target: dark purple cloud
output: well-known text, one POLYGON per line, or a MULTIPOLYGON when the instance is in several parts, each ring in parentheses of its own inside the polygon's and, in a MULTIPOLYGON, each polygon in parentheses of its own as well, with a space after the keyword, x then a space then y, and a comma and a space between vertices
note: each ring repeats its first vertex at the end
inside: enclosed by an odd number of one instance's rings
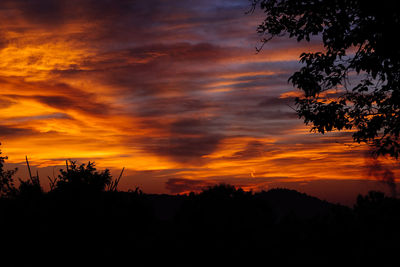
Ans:
POLYGON ((265 157, 268 152, 272 150, 272 147, 269 146, 261 142, 257 141, 252 141, 247 144, 245 149, 234 153, 232 157, 232 158, 240 160, 241 159, 249 159, 254 158, 265 157))
POLYGON ((9 139, 18 138, 25 136, 31 136, 35 134, 37 134, 39 133, 31 129, 25 128, 21 128, 17 126, 1 125, 0 123, 0 138, 5 138, 9 139))
POLYGON ((178 137, 172 136, 165 139, 161 139, 157 140, 155 144, 149 147, 150 151, 158 155, 165 156, 174 160, 178 162, 196 164, 194 165, 203 164, 202 156, 208 155, 215 151, 218 145, 223 138, 222 136, 210 134, 201 135, 192 137, 178 137))
POLYGON ((46 82, 31 82, 20 79, 16 79, 16 81, 4 81, 3 84, 17 83, 17 85, 23 89, 19 93, 21 94, 5 94, 2 96, 7 99, 8 103, 12 103, 22 99, 30 99, 54 108, 61 110, 76 110, 96 116, 108 114, 112 109, 109 105, 98 100, 97 95, 63 83, 56 83, 52 81, 46 82))

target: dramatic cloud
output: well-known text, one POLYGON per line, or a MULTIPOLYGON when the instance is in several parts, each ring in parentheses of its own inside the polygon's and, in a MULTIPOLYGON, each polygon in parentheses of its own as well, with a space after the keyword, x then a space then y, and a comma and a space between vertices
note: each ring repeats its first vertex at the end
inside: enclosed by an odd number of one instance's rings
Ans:
POLYGON ((0 136, 3 138, 17 138, 19 137, 33 135, 35 132, 29 129, 18 128, 16 127, 10 126, 0 125, 0 136))
POLYGON ((15 165, 23 162, 24 156, 29 155, 33 166, 38 166, 44 171, 63 164, 65 159, 96 160, 99 167, 109 167, 116 171, 126 166, 126 180, 120 183, 125 189, 139 185, 147 192, 164 192, 181 193, 219 182, 236 184, 248 189, 261 190, 271 186, 270 182, 300 182, 306 180, 336 179, 347 180, 362 179, 365 175, 364 147, 351 148, 350 133, 321 136, 310 133, 293 111, 294 99, 299 93, 287 82, 290 75, 299 68, 298 57, 302 52, 319 50, 322 46, 315 41, 308 44, 300 44, 285 38, 275 40, 256 55, 255 47, 260 45, 256 29, 264 14, 260 12, 245 15, 251 4, 247 1, 220 0, 176 1, 154 0, 144 1, 122 0, 2 0, 0 6, 0 135, 4 152, 15 165))

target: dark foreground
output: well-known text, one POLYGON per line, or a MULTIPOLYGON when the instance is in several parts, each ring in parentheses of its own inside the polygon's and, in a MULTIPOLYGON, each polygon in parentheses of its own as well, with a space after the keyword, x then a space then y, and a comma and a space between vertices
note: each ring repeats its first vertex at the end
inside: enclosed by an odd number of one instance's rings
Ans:
POLYGON ((385 197, 382 193, 372 192, 366 196, 359 196, 353 209, 329 203, 291 190, 277 189, 259 193, 246 192, 228 185, 219 185, 199 193, 186 196, 154 195, 143 194, 138 190, 129 192, 74 190, 55 190, 45 193, 22 194, 13 198, 0 198, 1 260, 8 263, 2 266, 97 266, 101 265, 116 266, 227 266, 231 265, 252 266, 304 265, 371 266, 398 266, 400 207, 399 200, 385 197))

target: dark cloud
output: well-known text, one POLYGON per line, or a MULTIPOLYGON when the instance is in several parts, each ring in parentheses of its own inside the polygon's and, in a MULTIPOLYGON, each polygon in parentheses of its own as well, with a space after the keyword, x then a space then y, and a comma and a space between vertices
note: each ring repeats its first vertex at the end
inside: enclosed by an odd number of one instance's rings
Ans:
POLYGON ((165 61, 169 62, 174 61, 178 62, 181 61, 186 61, 200 63, 204 63, 204 61, 217 61, 223 58, 226 58, 232 55, 240 49, 236 48, 232 48, 228 49, 213 44, 207 43, 199 43, 195 44, 185 43, 177 43, 168 45, 162 44, 155 44, 143 47, 137 47, 130 50, 130 57, 138 60, 142 59, 145 60, 150 58, 154 60, 165 61))
MULTIPOLYGON (((274 110, 266 109, 258 108, 260 109, 250 109, 236 112, 236 116, 237 115, 241 117, 251 118, 252 120, 261 119, 267 120, 270 122, 277 120, 283 121, 284 120, 290 120, 298 118, 298 115, 293 111, 285 111, 278 109, 274 110)), ((287 125, 284 126, 287 127, 287 125)))
POLYGON ((200 119, 189 118, 185 118, 183 119, 177 120, 170 125, 170 130, 172 135, 203 135, 210 131, 210 127, 212 127, 212 120, 200 119))
POLYGON ((40 102, 53 107, 62 108, 69 108, 73 106, 74 106, 75 102, 70 98, 62 96, 33 96, 32 98, 40 102))
POLYGON ((135 115, 142 117, 156 117, 168 115, 175 115, 186 114, 190 113, 203 112, 207 110, 207 109, 216 108, 216 104, 211 100, 196 99, 191 97, 184 96, 182 97, 175 97, 159 98, 155 97, 150 99, 146 102, 146 108, 142 108, 137 106, 133 106, 135 115))
POLYGON ((0 50, 8 46, 8 41, 4 35, 4 32, 3 34, 0 28, 0 50))
POLYGON ((157 72, 162 71, 170 73, 175 70, 167 69, 165 64, 171 65, 177 63, 203 64, 206 62, 216 62, 220 60, 225 60, 239 54, 240 48, 231 46, 229 48, 209 43, 198 43, 180 42, 177 39, 177 42, 165 44, 166 43, 152 43, 144 45, 139 45, 134 43, 130 43, 130 47, 116 50, 106 50, 93 57, 89 57, 83 62, 82 67, 94 70, 114 70, 117 66, 117 69, 128 68, 132 71, 143 72, 147 72, 151 70, 153 74, 158 74, 157 72))
POLYGON ((176 137, 172 136, 166 139, 162 139, 158 140, 154 146, 150 147, 150 150, 157 155, 166 156, 176 161, 181 162, 189 162, 195 164, 203 164, 202 156, 208 155, 216 150, 223 137, 219 135, 206 134, 193 137, 176 137))
POLYGON ((291 99, 285 98, 279 98, 279 96, 265 96, 267 97, 263 97, 261 101, 258 104, 258 106, 264 108, 268 108, 270 107, 275 108, 281 106, 289 105, 293 105, 293 103, 291 99))
POLYGON ((30 136, 34 134, 38 134, 37 132, 31 129, 17 127, 17 126, 0 125, 0 137, 9 139, 22 137, 23 136, 30 136))
POLYGON ((18 95, 16 94, 10 94, 2 95, 11 101, 16 101, 19 99, 31 99, 51 107, 63 110, 76 110, 93 115, 103 115, 107 114, 111 111, 111 107, 105 103, 100 102, 95 94, 87 92, 64 83, 44 82, 33 82, 23 81, 23 78, 10 81, 4 80, 4 84, 11 83, 16 83, 18 87, 22 88, 18 95))
POLYGON ((286 82, 287 84, 288 75, 286 74, 277 74, 273 75, 255 75, 251 77, 237 79, 238 83, 233 84, 232 87, 239 89, 254 89, 270 87, 277 86, 282 87, 286 82), (242 80, 242 82, 239 81, 242 80))
POLYGON ((131 7, 135 1, 117 0, 113 1, 105 0, 5 0, 0 4, 0 8, 16 9, 21 12, 21 15, 31 23, 36 23, 42 26, 58 26, 65 23, 76 20, 93 19, 101 20, 102 19, 107 19, 111 20, 120 16, 127 15, 132 11, 131 7))
POLYGON ((92 97, 87 96, 86 98, 78 97, 79 98, 74 98, 63 96, 34 96, 30 97, 42 103, 55 108, 63 110, 66 109, 70 109, 79 110, 91 114, 99 115, 100 114, 108 114, 109 108, 106 104, 99 103, 93 100, 92 97))
POLYGON ((14 121, 19 122, 33 121, 36 120, 41 121, 50 119, 65 120, 75 120, 71 116, 65 113, 59 112, 55 113, 52 113, 44 115, 28 116, 18 116, 18 118, 13 118, 14 121))
MULTIPOLYGON (((250 3, 232 6, 229 2, 211 1, 194 1, 178 0, 174 1, 154 0, 144 1, 126 0, 4 0, 0 4, 0 8, 8 11, 8 16, 23 17, 28 27, 53 28, 67 26, 73 24, 82 24, 86 23, 88 27, 97 27, 82 38, 88 38, 96 42, 108 43, 132 40, 144 43, 148 42, 155 43, 159 40, 168 40, 172 41, 182 39, 200 40, 207 36, 215 40, 215 35, 225 33, 227 37, 233 34, 229 27, 234 24, 242 26, 241 22, 249 18, 243 15, 250 3), (199 31, 193 31, 193 28, 200 28, 199 31)), ((240 30, 236 30, 238 36, 240 30)))
MULTIPOLYGON (((312 158, 299 156, 297 157, 293 157, 287 156, 289 157, 278 158, 269 160, 269 162, 273 164, 275 166, 282 166, 282 168, 285 168, 304 165, 305 164, 309 164, 313 162, 312 158)), ((281 148, 281 152, 284 151, 284 148, 281 148)), ((290 148, 286 151, 288 152, 291 151, 290 148)), ((310 176, 312 175, 311 173, 310 176)))
MULTIPOLYGON (((225 137, 223 134, 225 125, 218 122, 218 118, 196 118, 185 117, 171 121, 164 121, 157 119, 147 119, 141 122, 144 128, 151 129, 160 133, 166 137, 161 137, 143 138, 140 142, 142 144, 143 149, 159 156, 166 157, 173 161, 198 165, 204 164, 207 161, 202 157, 213 153, 218 147, 218 146, 225 137)), ((137 142, 137 140, 133 140, 132 142, 137 142)))
POLYGON ((248 143, 247 142, 246 148, 243 150, 234 153, 232 157, 234 159, 244 160, 254 158, 265 157, 267 153, 273 150, 274 148, 264 143, 257 141, 252 141, 248 143))
POLYGON ((15 102, 8 98, 1 98, 1 94, 0 96, 0 109, 6 108, 12 106, 15 102))
MULTIPOLYGON (((133 95, 145 96, 163 94, 174 92, 187 93, 204 90, 209 83, 223 81, 215 76, 224 72, 224 66, 220 66, 224 60, 230 59, 235 55, 240 55, 241 53, 236 47, 221 47, 207 43, 194 44, 186 43, 178 43, 176 44, 155 44, 120 50, 107 52, 85 59, 81 66, 65 70, 53 70, 53 72, 61 77, 76 78, 85 77, 100 80, 105 84, 116 87, 121 93, 133 95), (213 67, 214 69, 205 68, 205 65, 213 66, 216 62, 221 62, 213 67)), ((269 82, 273 79, 270 77, 269 82)))
POLYGON ((22 0, 18 1, 9 1, 14 4, 16 8, 22 12, 23 17, 34 23, 44 24, 48 26, 57 25, 64 22, 66 18, 65 5, 65 1, 49 0, 22 0))

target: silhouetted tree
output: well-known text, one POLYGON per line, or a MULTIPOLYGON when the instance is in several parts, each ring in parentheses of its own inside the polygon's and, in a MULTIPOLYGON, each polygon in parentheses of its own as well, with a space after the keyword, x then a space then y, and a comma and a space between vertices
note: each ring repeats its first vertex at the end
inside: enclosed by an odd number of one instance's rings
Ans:
POLYGON ((335 130, 354 129, 353 141, 369 143, 374 146, 376 155, 385 154, 398 158, 400 151, 400 47, 397 39, 397 32, 400 27, 400 6, 394 1, 388 0, 376 1, 364 0, 252 0, 253 8, 260 7, 265 13, 265 19, 258 27, 258 32, 264 36, 262 46, 274 37, 288 34, 289 38, 295 38, 299 41, 310 41, 313 35, 322 38, 323 51, 312 53, 304 53, 299 56, 303 66, 288 79, 304 92, 304 96, 296 98, 297 114, 308 124, 312 124, 312 131, 323 133, 335 130))
POLYGON ((14 180, 13 177, 15 174, 17 170, 16 168, 12 170, 4 170, 4 161, 9 158, 1 156, 2 153, 0 149, 0 197, 6 197, 15 196, 17 192, 17 190, 14 184, 14 180))
MULTIPOLYGON (((30 179, 25 181, 19 178, 19 184, 17 188, 15 185, 14 178, 13 178, 18 169, 16 168, 10 170, 4 171, 4 161, 8 158, 0 156, 0 197, 5 197, 9 198, 22 197, 27 199, 31 199, 35 198, 39 196, 44 192, 40 184, 39 179, 39 175, 32 176, 28 161, 27 159, 27 164, 29 171, 30 179)), ((0 155, 2 154, 0 150, 0 155)))
POLYGON ((101 192, 105 190, 107 186, 111 184, 112 180, 112 177, 109 170, 105 169, 104 171, 98 172, 95 167, 95 163, 89 161, 87 165, 86 164, 82 164, 78 166, 75 161, 67 161, 66 165, 66 169, 60 169, 60 174, 55 182, 55 191, 61 191, 88 192, 101 192))

